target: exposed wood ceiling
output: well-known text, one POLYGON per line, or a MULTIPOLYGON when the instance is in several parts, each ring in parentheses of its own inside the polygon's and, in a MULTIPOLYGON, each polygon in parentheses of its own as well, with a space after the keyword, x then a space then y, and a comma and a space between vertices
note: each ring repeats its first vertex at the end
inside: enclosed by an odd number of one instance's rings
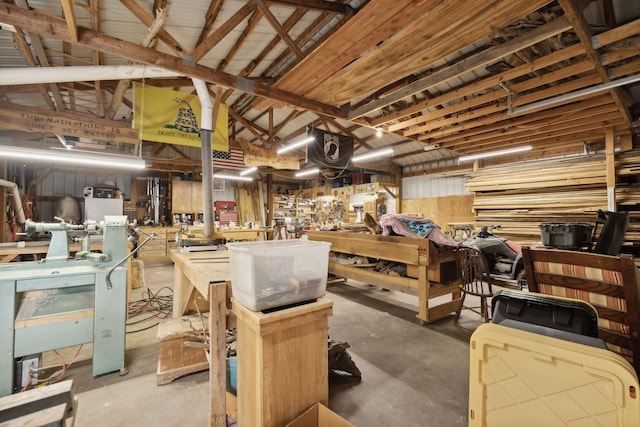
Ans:
MULTIPOLYGON (((24 67, 63 67, 147 64, 174 72, 185 77, 147 78, 145 84, 194 91, 190 77, 206 80, 213 95, 220 87, 222 100, 230 106, 230 136, 271 149, 302 134, 308 125, 354 136, 357 154, 387 146, 395 147, 394 156, 370 166, 390 171, 399 168, 406 175, 456 163, 456 156, 530 144, 534 148, 526 156, 537 157, 570 154, 600 147, 609 127, 622 147, 630 148, 635 131, 636 103, 640 101, 640 85, 635 82, 563 99, 553 104, 520 112, 534 103, 640 74, 640 2, 619 0, 371 0, 334 1, 312 0, 215 0, 196 2, 185 0, 16 0, 0 2, 0 69, 24 73, 24 67), (384 137, 375 137, 375 128, 384 129, 384 137)), ((130 80, 91 80, 26 84, 0 83, 0 143, 59 144, 51 134, 13 129, 1 111, 24 108, 55 110, 59 114, 118 121, 130 127, 133 96, 130 80)), ((142 154, 159 165, 192 163, 193 152, 177 147, 145 142, 142 154), (162 156, 173 158, 172 162, 160 162, 162 156)))

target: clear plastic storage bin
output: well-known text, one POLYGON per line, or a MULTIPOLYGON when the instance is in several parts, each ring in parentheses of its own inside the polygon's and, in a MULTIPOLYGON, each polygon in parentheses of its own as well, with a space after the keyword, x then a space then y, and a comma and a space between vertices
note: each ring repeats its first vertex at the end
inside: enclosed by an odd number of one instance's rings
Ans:
POLYGON ((315 299, 324 296, 326 289, 330 243, 305 240, 279 240, 272 241, 229 243, 232 290, 233 296, 239 303, 253 311, 260 311, 315 299))

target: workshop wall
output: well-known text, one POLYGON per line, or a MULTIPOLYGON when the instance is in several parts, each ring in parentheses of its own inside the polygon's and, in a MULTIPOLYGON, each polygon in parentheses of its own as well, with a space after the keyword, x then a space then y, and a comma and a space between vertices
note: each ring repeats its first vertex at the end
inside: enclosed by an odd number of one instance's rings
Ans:
MULTIPOLYGON (((130 190, 131 175, 123 173, 104 175, 94 173, 80 174, 77 169, 69 170, 63 169, 59 169, 49 173, 44 179, 38 180, 37 177, 33 180, 36 182, 35 190, 31 188, 31 184, 27 182, 27 187, 30 188, 27 193, 34 196, 34 220, 39 221, 52 222, 54 214, 56 202, 61 198, 68 195, 80 202, 81 213, 84 208, 84 202, 83 191, 85 187, 91 187, 98 183, 111 182, 123 193, 125 199, 129 197, 131 192, 130 190)), ((44 171, 39 173, 48 173, 44 171)))
POLYGON ((466 190, 465 183, 468 177, 462 176, 456 176, 446 177, 435 174, 436 175, 427 175, 410 177, 402 179, 402 194, 404 199, 408 199, 429 198, 468 195, 473 194, 466 190))
POLYGON ((402 179, 402 197, 401 212, 409 214, 415 214, 432 220, 447 232, 449 223, 474 222, 474 216, 472 209, 473 201, 473 193, 467 191, 465 185, 468 178, 463 176, 444 177, 437 175, 408 177, 402 179))

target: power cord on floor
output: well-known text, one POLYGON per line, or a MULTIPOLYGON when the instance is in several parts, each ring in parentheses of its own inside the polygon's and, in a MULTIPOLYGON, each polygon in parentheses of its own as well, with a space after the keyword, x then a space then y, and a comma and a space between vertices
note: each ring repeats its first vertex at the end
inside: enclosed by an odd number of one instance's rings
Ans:
POLYGON ((154 294, 149 288, 142 294, 142 298, 136 301, 130 302, 128 306, 128 320, 126 326, 128 327, 149 321, 155 319, 159 319, 154 324, 134 330, 126 330, 127 334, 139 332, 153 328, 159 324, 159 320, 168 318, 172 315, 173 301, 173 289, 169 287, 162 287, 154 294), (144 316, 143 318, 132 320, 140 316, 144 316))
POLYGON ((53 350, 53 353, 60 359, 61 365, 52 365, 33 369, 29 369, 27 378, 25 384, 19 392, 23 392, 29 389, 32 384, 34 378, 38 378, 36 381, 37 384, 52 384, 58 382, 63 379, 68 368, 77 361, 80 352, 85 345, 81 343, 78 347, 72 361, 67 365, 63 357, 57 350, 53 350), (32 374, 59 367, 61 368, 53 372, 49 377, 42 379, 32 374))

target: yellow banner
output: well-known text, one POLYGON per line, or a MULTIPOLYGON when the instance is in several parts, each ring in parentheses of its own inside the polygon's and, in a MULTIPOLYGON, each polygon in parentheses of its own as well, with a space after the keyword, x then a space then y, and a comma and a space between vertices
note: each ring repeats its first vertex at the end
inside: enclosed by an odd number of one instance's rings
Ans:
POLYGON ((285 154, 277 155, 274 151, 268 150, 250 143, 243 139, 238 139, 238 142, 244 153, 244 164, 247 166, 268 166, 277 169, 284 169, 299 170, 301 166, 297 154, 285 154))
MULTIPOLYGON (((201 106, 198 96, 194 94, 160 88, 148 85, 139 84, 134 82, 134 128, 139 131, 143 140, 196 147, 201 147, 201 140, 199 135, 201 118, 201 106)), ((229 151, 228 136, 228 107, 221 103, 213 136, 212 145, 214 151, 229 151)))

